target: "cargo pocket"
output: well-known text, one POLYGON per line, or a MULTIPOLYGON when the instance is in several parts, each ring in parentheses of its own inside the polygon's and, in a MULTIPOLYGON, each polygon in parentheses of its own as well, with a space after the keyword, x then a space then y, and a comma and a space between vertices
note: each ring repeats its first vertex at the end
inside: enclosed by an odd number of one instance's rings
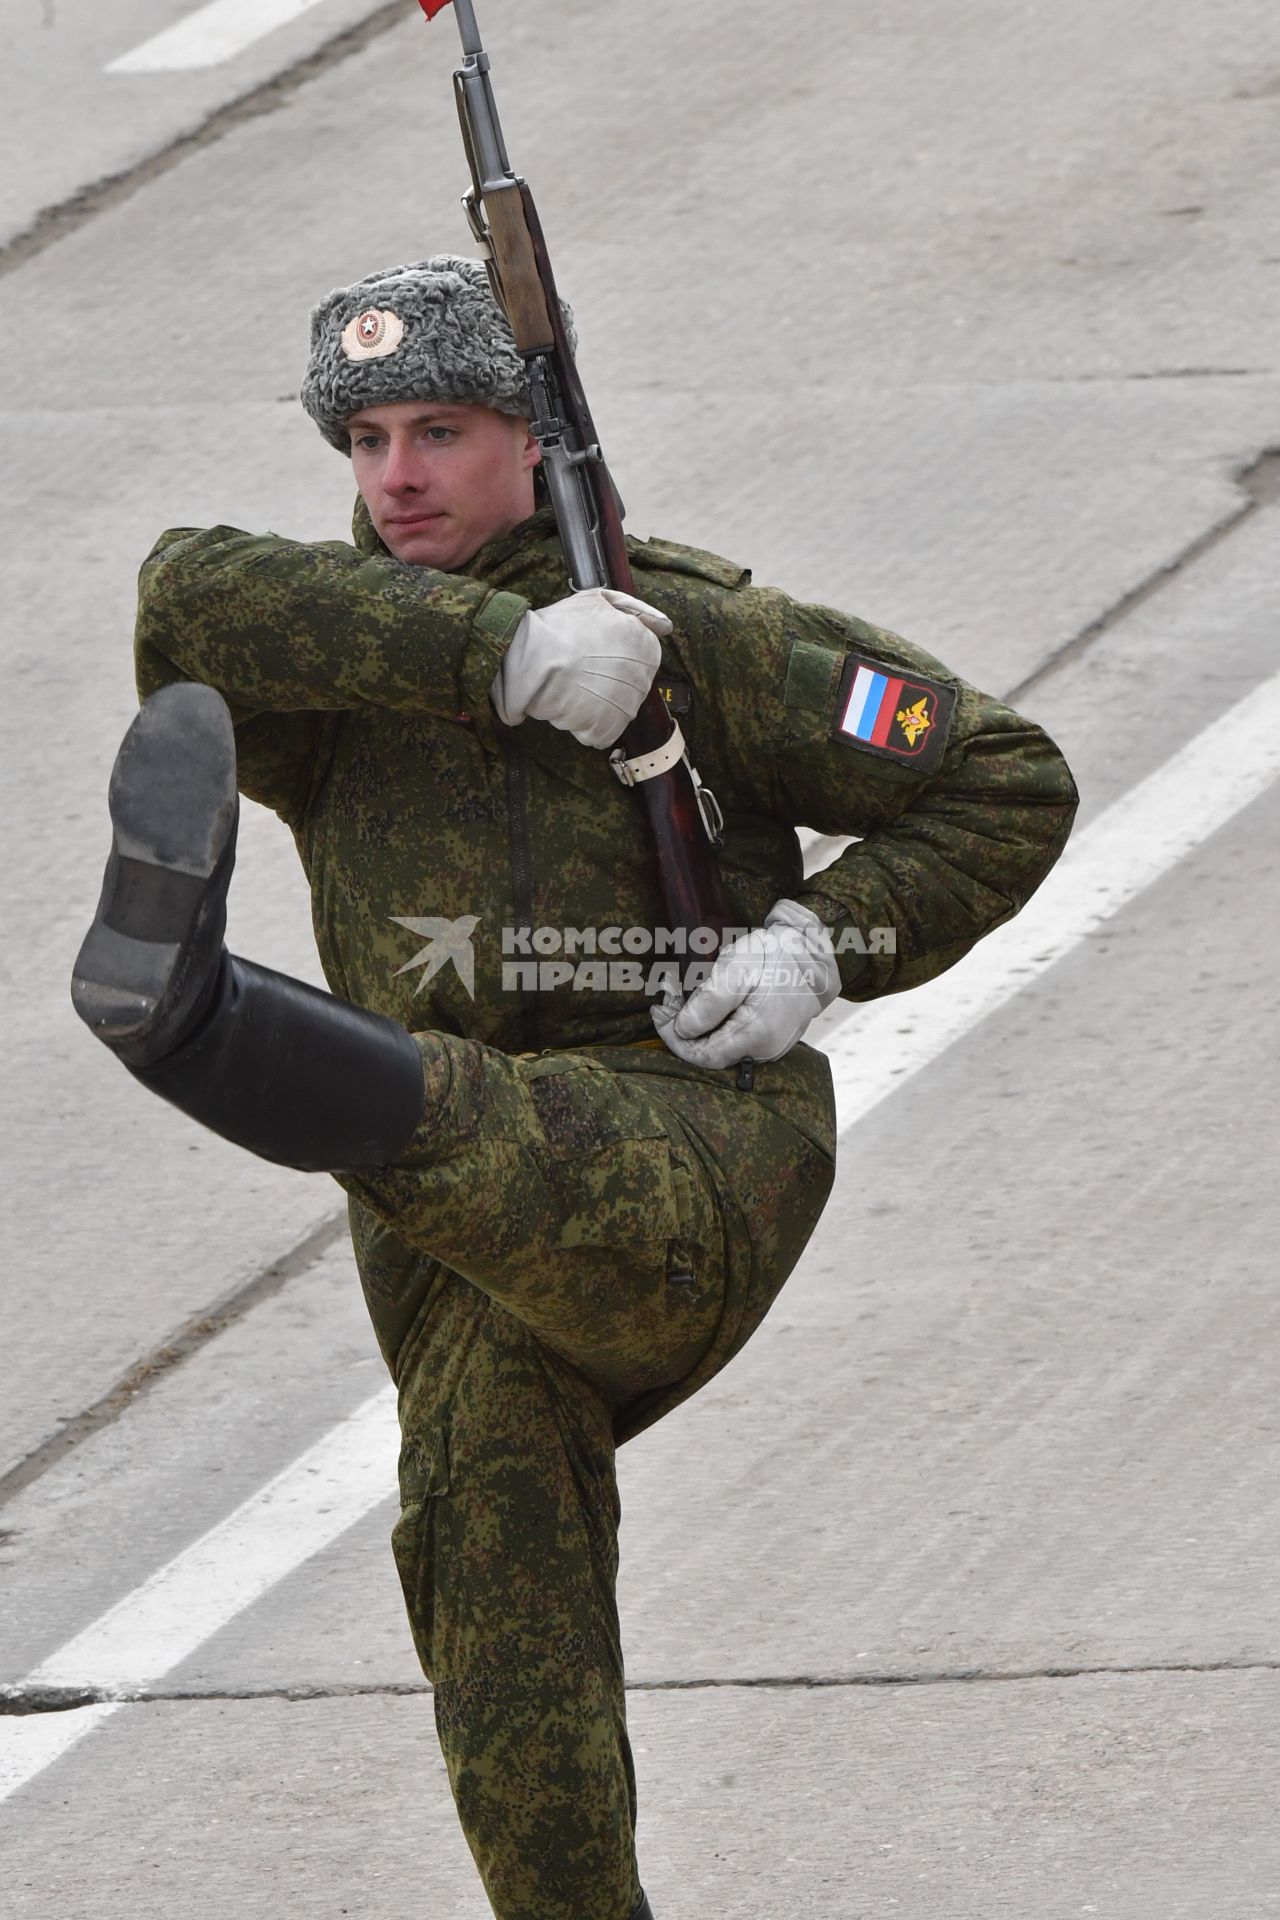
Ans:
POLYGON ((447 1438, 444 1426, 434 1426, 402 1443, 399 1464, 401 1513, 392 1531, 391 1542, 416 1652, 427 1678, 435 1682, 435 1645, 440 1595, 447 1592, 451 1575, 442 1555, 442 1508, 447 1502, 450 1481, 447 1438))
POLYGON ((557 1251, 606 1247, 635 1265, 665 1272, 665 1244, 678 1231, 678 1212, 668 1135, 662 1120, 644 1096, 601 1068, 546 1060, 530 1073, 530 1094, 541 1132, 532 1149, 553 1204, 551 1237, 557 1251))
POLYGON ((542 1061, 530 1077, 530 1094, 540 1133, 529 1143, 547 1194, 544 1257, 536 1274, 536 1291, 521 1307, 521 1316, 538 1336, 609 1390, 621 1382, 634 1390, 681 1372, 710 1339, 718 1313, 717 1289, 703 1289, 693 1176, 679 1151, 675 1127, 645 1086, 631 1084, 627 1076, 563 1058, 542 1061))

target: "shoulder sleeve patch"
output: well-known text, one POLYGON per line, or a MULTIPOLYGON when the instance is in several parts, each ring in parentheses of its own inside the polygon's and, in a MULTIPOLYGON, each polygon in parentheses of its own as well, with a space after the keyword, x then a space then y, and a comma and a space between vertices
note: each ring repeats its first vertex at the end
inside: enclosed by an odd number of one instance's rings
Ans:
POLYGON ((957 702, 957 690, 944 683, 917 675, 898 674, 885 664, 852 653, 847 656, 840 679, 831 731, 833 738, 849 746, 908 765, 921 772, 931 771, 942 757, 957 702))

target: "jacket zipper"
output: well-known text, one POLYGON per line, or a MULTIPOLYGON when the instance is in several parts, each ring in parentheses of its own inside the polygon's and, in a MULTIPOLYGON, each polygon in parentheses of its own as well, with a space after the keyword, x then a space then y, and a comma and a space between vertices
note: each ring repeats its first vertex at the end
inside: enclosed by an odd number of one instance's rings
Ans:
MULTIPOLYGON (((505 741, 507 756, 507 798, 515 926, 533 928, 533 857, 528 808, 529 762, 526 754, 507 731, 505 741)), ((521 1025, 524 1052, 541 1051, 541 1022, 535 989, 521 986, 521 1025)))

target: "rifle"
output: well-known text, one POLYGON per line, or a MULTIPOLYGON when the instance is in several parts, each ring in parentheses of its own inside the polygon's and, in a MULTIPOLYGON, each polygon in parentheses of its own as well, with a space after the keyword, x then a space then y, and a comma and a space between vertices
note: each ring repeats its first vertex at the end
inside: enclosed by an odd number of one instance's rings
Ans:
MULTIPOLYGON (((605 586, 636 594, 623 531, 624 510, 604 460, 569 341, 542 229, 529 188, 508 161, 472 0, 419 0, 428 20, 453 3, 466 59, 454 75, 456 101, 473 186, 462 196, 472 234, 486 263, 495 299, 506 315, 527 368, 534 409, 531 430, 541 447, 544 472, 572 587, 577 592, 605 586)), ((721 843, 724 822, 718 804, 693 768, 680 727, 656 685, 609 755, 621 783, 639 791, 655 845, 668 928, 710 930, 718 947, 732 915, 714 851, 721 843)))

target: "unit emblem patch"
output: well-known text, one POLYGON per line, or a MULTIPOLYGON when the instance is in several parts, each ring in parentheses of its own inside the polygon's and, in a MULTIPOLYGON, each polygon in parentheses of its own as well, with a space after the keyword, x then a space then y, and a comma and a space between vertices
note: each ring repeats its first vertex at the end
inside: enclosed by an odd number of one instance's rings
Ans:
POLYGON ((911 765, 926 772, 936 765, 944 748, 956 702, 957 690, 937 681, 897 674, 882 664, 850 654, 841 677, 832 730, 833 737, 853 747, 911 765))

